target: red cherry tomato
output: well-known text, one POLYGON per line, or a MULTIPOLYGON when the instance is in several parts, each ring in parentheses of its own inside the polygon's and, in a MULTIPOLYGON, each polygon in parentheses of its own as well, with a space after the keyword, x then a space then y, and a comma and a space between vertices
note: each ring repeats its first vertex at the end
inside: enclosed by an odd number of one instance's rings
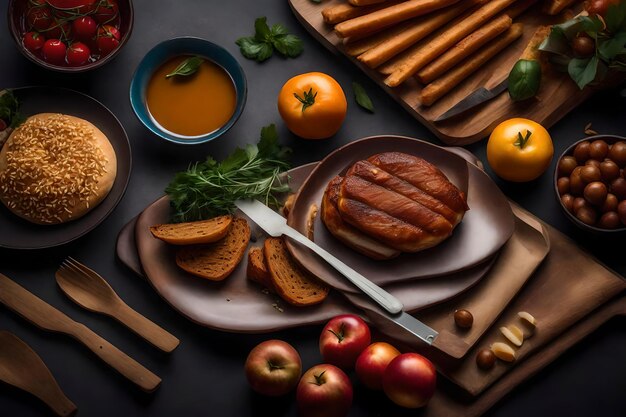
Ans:
POLYGON ((42 49, 43 57, 47 62, 57 65, 61 65, 65 62, 66 50, 66 46, 63 42, 58 39, 48 39, 45 43, 42 49))
POLYGON ((50 25, 53 21, 53 17, 50 8, 45 5, 45 2, 44 5, 36 5, 28 9, 26 16, 26 18, 29 28, 31 28, 40 31, 46 30, 50 25))
POLYGON ((72 32, 75 39, 86 41, 90 40, 96 36, 98 30, 98 26, 95 20, 88 16, 84 16, 78 18, 72 22, 72 32))
POLYGON ((35 52, 39 50, 43 47, 46 40, 44 36, 37 32, 29 32, 24 35, 23 42, 26 49, 32 52, 35 52))
POLYGON ((0 132, 4 131, 7 127, 8 127, 6 122, 4 120, 0 119, 0 132))
POLYGON ((54 19, 48 28, 44 31, 45 35, 49 38, 53 38, 62 39, 66 40, 70 38, 71 34, 71 24, 67 20, 56 18, 54 19))
POLYGON ((80 42, 74 42, 67 49, 66 57, 69 65, 74 66, 80 66, 86 64, 89 60, 91 56, 91 53, 88 47, 84 44, 80 42))
POLYGON ((97 22, 101 24, 106 24, 112 22, 118 15, 119 11, 118 4, 116 0, 100 0, 97 5, 95 12, 94 17, 97 22))
POLYGON ((103 56, 107 55, 119 46, 120 40, 120 33, 118 29, 112 26, 108 25, 104 25, 99 27, 98 31, 97 40, 97 45, 100 52, 103 56))

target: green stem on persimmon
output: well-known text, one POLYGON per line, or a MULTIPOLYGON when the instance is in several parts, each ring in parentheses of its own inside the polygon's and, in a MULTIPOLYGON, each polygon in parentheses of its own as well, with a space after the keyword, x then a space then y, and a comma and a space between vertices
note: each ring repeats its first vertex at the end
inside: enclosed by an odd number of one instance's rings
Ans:
POLYGON ((294 93, 294 97, 299 100, 302 104, 302 112, 304 112, 307 108, 311 106, 315 103, 315 99, 317 95, 317 92, 313 93, 312 88, 310 88, 308 92, 304 90, 303 96, 305 97, 301 97, 296 93, 294 93))
POLYGON ((526 145, 530 138, 532 134, 531 130, 527 130, 526 135, 524 138, 521 133, 522 132, 518 132, 518 138, 514 144, 514 145, 520 147, 518 148, 523 149, 526 145))

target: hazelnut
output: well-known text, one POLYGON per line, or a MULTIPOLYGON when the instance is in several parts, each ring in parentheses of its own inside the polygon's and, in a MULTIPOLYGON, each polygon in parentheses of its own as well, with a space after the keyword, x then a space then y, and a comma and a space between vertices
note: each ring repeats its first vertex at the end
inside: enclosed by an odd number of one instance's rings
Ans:
POLYGON ((470 328, 473 324, 473 317, 471 313, 467 310, 462 309, 460 310, 456 310, 454 314, 454 320, 457 326, 465 329, 470 328))
POLYGON ((484 370, 490 369, 495 365, 496 357, 494 353, 489 349, 483 349, 478 352, 476 359, 476 363, 478 367, 484 370))

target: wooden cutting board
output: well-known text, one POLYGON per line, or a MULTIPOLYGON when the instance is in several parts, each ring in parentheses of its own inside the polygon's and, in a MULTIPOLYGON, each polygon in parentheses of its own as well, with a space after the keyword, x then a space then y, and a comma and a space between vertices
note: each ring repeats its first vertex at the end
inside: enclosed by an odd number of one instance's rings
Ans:
MULTIPOLYGON (((563 234, 547 224, 540 222, 549 233, 550 245, 550 253, 517 295, 488 330, 481 337, 462 360, 454 361, 435 350, 426 348, 410 339, 400 341, 425 354, 437 364, 439 371, 471 397, 477 397, 506 375, 525 363, 526 359, 540 352, 562 338, 564 332, 621 294, 626 290, 626 280, 615 272, 609 269, 563 234), (479 350, 489 347, 493 342, 502 342, 506 340, 500 332, 500 327, 519 323, 517 315, 521 311, 530 312, 536 319, 538 324, 534 335, 526 340, 520 348, 515 348, 517 359, 511 363, 497 361, 495 367, 488 371, 482 371, 476 366, 475 359, 479 350)), ((533 215, 516 206, 516 213, 525 213, 528 217, 533 215)), ((489 303, 488 297, 484 302, 489 303)))
POLYGON ((307 0, 288 0, 295 15, 307 30, 328 49, 337 54, 341 54, 349 59, 360 69, 377 83, 412 115, 429 129, 446 144, 461 146, 476 142, 488 136, 493 128, 502 121, 512 117, 522 117, 534 120, 549 128, 592 94, 594 90, 587 88, 581 92, 566 74, 551 72, 544 75, 541 89, 536 99, 521 103, 516 103, 510 100, 506 91, 477 109, 455 118, 439 123, 433 122, 436 118, 470 93, 481 87, 491 88, 504 80, 528 43, 537 27, 551 22, 555 18, 541 14, 540 5, 535 5, 514 21, 524 23, 524 35, 449 93, 430 107, 422 106, 419 102, 420 85, 413 77, 397 88, 387 87, 383 82, 383 76, 344 53, 342 40, 333 32, 333 27, 323 22, 321 11, 326 7, 342 3, 346 0, 330 0, 317 3, 307 0))

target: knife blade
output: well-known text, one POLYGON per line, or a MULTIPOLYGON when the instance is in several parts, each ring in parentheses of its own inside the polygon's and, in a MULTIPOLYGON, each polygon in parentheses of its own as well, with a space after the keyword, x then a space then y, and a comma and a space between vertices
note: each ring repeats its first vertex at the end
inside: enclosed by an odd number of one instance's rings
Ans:
POLYGON ((476 90, 458 102, 445 112, 438 117, 434 122, 441 122, 449 119, 466 112, 498 96, 508 88, 508 77, 494 87, 490 89, 483 87, 476 90))
POLYGON ((403 307, 401 301, 360 274, 297 231, 286 224, 285 218, 260 202, 255 200, 238 200, 234 204, 255 223, 269 234, 273 236, 279 236, 284 235, 289 237, 309 248, 341 273, 365 293, 370 299, 365 298, 368 302, 372 300, 382 307, 384 314, 388 317, 393 317, 400 326, 430 345, 437 339, 438 332, 410 315, 402 311, 403 307))
POLYGON ((453 358, 458 359, 462 358, 470 348, 464 340, 446 330, 439 332, 435 331, 412 315, 404 311, 399 314, 393 315, 375 305, 367 298, 357 294, 351 293, 342 294, 356 306, 361 308, 371 323, 381 332, 401 341, 409 346, 413 345, 415 341, 415 336, 425 342, 433 348, 453 358))
POLYGON ((142 389, 148 392, 154 391, 161 384, 161 379, 126 354, 82 324, 75 321, 57 309, 36 296, 3 274, 0 274, 0 302, 25 319, 41 329, 69 335, 82 343, 104 361, 142 389))
POLYGON ((279 236, 284 235, 289 237, 310 249, 332 266, 345 277, 381 306, 391 313, 399 313, 403 308, 402 303, 396 298, 370 281, 341 261, 297 231, 286 224, 286 219, 282 216, 262 203, 256 200, 237 200, 234 204, 254 222, 265 231, 272 236, 279 236))

